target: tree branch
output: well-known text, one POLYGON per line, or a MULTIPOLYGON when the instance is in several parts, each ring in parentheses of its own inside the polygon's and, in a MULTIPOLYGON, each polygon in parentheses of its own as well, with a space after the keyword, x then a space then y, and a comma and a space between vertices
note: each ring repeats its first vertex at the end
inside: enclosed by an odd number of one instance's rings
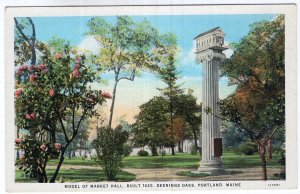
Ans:
POLYGON ((31 18, 29 17, 26 18, 29 20, 29 21, 32 27, 32 32, 33 30, 31 39, 32 41, 33 46, 35 44, 36 36, 35 30, 35 26, 31 18))
POLYGON ((75 103, 72 108, 73 108, 72 113, 72 129, 74 135, 75 132, 75 103))
POLYGON ((25 35, 20 27, 18 22, 16 18, 14 18, 15 24, 16 22, 16 27, 19 32, 26 42, 30 45, 31 45, 31 44, 27 36, 25 35))
POLYGON ((65 128, 61 117, 58 111, 56 109, 54 110, 57 115, 59 119, 59 121, 61 125, 65 138, 65 139, 67 142, 68 144, 70 141, 66 133, 66 129, 65 128))
POLYGON ((136 68, 135 70, 134 68, 129 77, 124 77, 126 76, 122 77, 121 76, 118 80, 117 78, 117 82, 118 82, 123 79, 130 80, 130 81, 134 81, 135 75, 136 68))

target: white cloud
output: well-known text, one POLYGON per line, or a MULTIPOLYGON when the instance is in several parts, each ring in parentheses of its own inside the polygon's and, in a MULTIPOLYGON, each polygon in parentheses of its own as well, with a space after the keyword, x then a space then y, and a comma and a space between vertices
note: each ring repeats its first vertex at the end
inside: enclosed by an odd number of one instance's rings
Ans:
POLYGON ((188 65, 195 64, 195 57, 196 47, 194 43, 192 48, 193 49, 191 49, 188 51, 186 51, 182 50, 182 57, 181 64, 184 65, 188 65))
MULTIPOLYGON (((195 64, 195 60, 196 44, 193 44, 193 47, 188 51, 186 51, 182 49, 181 62, 180 64, 183 65, 193 65, 195 64)), ((234 52, 233 49, 230 48, 222 52, 226 55, 226 58, 230 58, 234 52)), ((229 45, 230 44, 229 42, 225 42, 225 45, 229 45)))
POLYGON ((100 43, 96 41, 93 37, 94 36, 87 36, 83 39, 82 39, 78 46, 79 49, 83 51, 89 52, 93 54, 98 54, 101 47, 100 43))
MULTIPOLYGON (((230 58, 234 52, 234 50, 230 48, 222 52, 226 55, 226 58, 230 58)), ((225 41, 225 45, 227 46, 231 43, 225 41)))

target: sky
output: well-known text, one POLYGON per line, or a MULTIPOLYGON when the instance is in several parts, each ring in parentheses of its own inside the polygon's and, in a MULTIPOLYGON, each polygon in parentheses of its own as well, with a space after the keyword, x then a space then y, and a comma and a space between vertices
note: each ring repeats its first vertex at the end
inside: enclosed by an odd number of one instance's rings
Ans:
MULTIPOLYGON (((177 60, 177 67, 181 77, 178 83, 183 83, 182 88, 189 88, 194 91, 194 95, 198 98, 198 102, 201 102, 202 76, 202 68, 201 64, 196 64, 194 51, 195 47, 193 39, 199 34, 218 26, 225 32, 225 43, 239 42, 249 31, 250 25, 256 22, 264 20, 271 20, 277 15, 245 15, 239 15, 234 14, 230 15, 190 15, 178 16, 174 15, 152 16, 131 16, 132 19, 137 22, 141 21, 145 18, 150 21, 152 25, 158 29, 160 33, 172 32, 176 35, 179 47, 181 52, 177 60)), ((78 46, 79 48, 89 50, 94 53, 98 53, 99 46, 92 37, 86 36, 83 34, 88 31, 87 23, 91 17, 69 16, 71 17, 34 17, 32 18, 36 28, 36 35, 38 40, 44 41, 48 41, 54 36, 68 40, 74 46, 78 46)), ((133 118, 139 111, 139 105, 143 104, 153 97, 159 95, 157 88, 163 88, 164 84, 155 76, 147 72, 138 77, 132 82, 127 80, 123 80, 119 83, 115 105, 115 112, 113 122, 115 125, 119 118, 123 117, 130 123, 134 122, 133 118)), ((227 85, 227 78, 220 78, 219 84, 220 98, 223 99, 234 91, 235 87, 227 85)), ((107 91, 112 92, 112 86, 113 82, 111 74, 102 74, 102 78, 107 80, 107 84, 93 84, 95 88, 107 91)), ((113 24, 116 18, 111 16, 105 16, 104 19, 113 24)), ((233 52, 230 48, 224 52, 228 58, 233 52)), ((107 113, 109 108, 111 102, 107 102, 107 113)))

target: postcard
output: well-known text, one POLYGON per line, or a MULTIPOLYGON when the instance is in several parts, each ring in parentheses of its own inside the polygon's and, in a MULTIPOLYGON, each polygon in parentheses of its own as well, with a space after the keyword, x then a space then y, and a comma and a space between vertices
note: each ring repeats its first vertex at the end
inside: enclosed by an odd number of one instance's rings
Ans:
POLYGON ((269 5, 135 5, 125 6, 7 7, 5 13, 6 105, 6 187, 8 192, 44 192, 135 191, 206 190, 297 189, 297 146, 296 73, 297 47, 296 6, 291 4, 269 5))

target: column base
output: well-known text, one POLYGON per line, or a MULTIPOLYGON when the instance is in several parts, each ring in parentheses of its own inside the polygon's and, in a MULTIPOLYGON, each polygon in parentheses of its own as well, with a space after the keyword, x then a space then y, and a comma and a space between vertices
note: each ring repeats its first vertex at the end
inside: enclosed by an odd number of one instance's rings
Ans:
POLYGON ((210 175, 219 175, 225 173, 223 163, 221 160, 211 160, 209 161, 202 161, 200 162, 200 166, 197 171, 192 171, 192 173, 198 174, 202 173, 210 175))

